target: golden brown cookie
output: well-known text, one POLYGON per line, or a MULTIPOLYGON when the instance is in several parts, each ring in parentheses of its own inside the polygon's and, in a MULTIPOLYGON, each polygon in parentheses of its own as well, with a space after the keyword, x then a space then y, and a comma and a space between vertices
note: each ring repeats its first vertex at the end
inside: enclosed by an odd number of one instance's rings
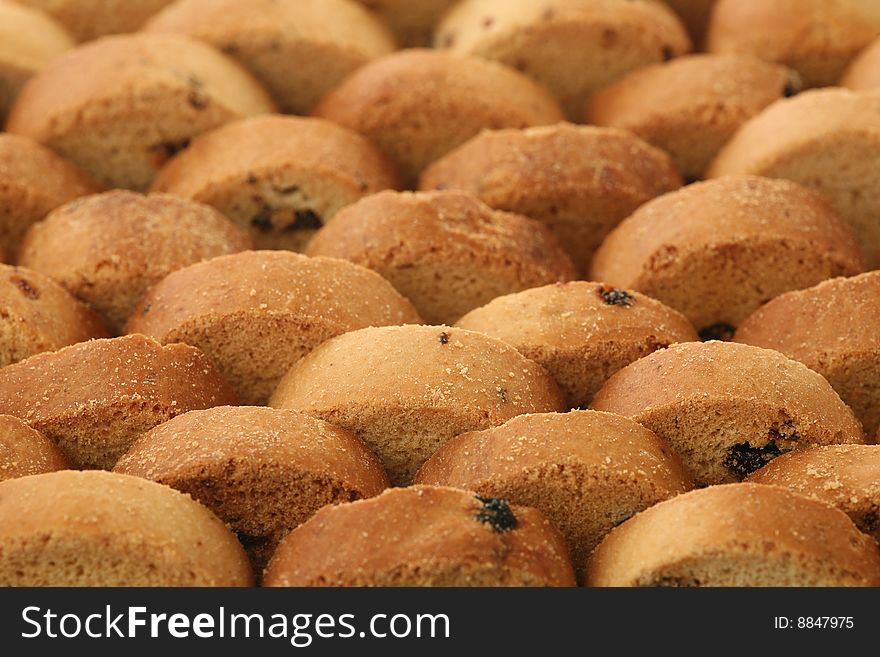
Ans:
POLYGON ((523 355, 545 367, 566 395, 568 407, 586 407, 609 377, 623 367, 657 350, 679 342, 695 341, 699 339, 691 323, 678 312, 642 294, 587 281, 579 281, 536 288, 498 298, 462 317, 456 324, 459 328, 480 332, 511 344, 523 355))
POLYGON ((205 507, 173 489, 135 477, 96 471, 79 472, 66 471, 21 478, 0 482, 0 586, 187 586, 252 586, 253 578, 244 550, 224 524, 205 507))
POLYGON ((820 445, 865 442, 864 435, 857 419, 821 375, 775 351, 734 343, 713 341, 678 344, 652 354, 624 368, 610 378, 593 400, 591 408, 626 416, 642 424, 666 441, 689 469, 699 486, 739 481, 784 452, 820 445))
POLYGON ((342 333, 369 326, 390 325, 419 322, 419 316, 413 306, 376 273, 348 262, 332 258, 312 258, 288 252, 253 251, 216 258, 181 269, 168 275, 143 298, 128 323, 128 332, 148 334, 163 344, 182 342, 198 347, 215 363, 246 404, 263 404, 292 365, 323 341, 342 333))
POLYGON ((0 481, 71 468, 70 462, 52 441, 30 427, 21 420, 11 415, 0 415, 0 481))
POLYGON ((745 483, 712 487, 688 493, 659 504, 629 520, 612 531, 594 552, 588 565, 587 584, 593 586, 689 587, 824 586, 880 586, 880 551, 875 543, 856 528, 846 515, 838 510, 780 488, 745 483))
POLYGON ((505 343, 475 332, 439 326, 410 326, 361 329, 329 340, 298 362, 280 382, 269 403, 271 407, 296 409, 350 430, 364 440, 382 460, 393 485, 407 485, 421 465, 447 440, 464 432, 490 428, 521 414, 565 410, 563 396, 547 372, 505 343))
POLYGON ((273 111, 274 104, 259 84, 235 62, 202 42, 176 35, 138 34, 108 37, 75 48, 55 60, 25 86, 11 110, 6 130, 36 139, 70 160, 108 186, 145 191, 161 166, 195 136, 232 120, 273 111))
POLYGON ((426 166, 485 129, 510 127, 515 128, 552 124, 563 119, 561 110, 548 91, 519 72, 500 64, 475 57, 446 52, 417 49, 397 52, 370 62, 348 77, 338 88, 326 95, 314 110, 314 114, 361 133, 375 142, 395 164, 407 186, 414 186, 420 173, 426 166))
POLYGON ((870 268, 880 267, 880 196, 877 192, 877 160, 880 155, 880 94, 855 92, 844 89, 823 89, 803 93, 791 99, 778 101, 743 125, 710 166, 707 175, 713 177, 747 174, 786 179, 799 183, 825 196, 842 218, 848 222, 860 244, 870 268))
POLYGON ((735 336, 736 341, 778 351, 823 375, 861 421, 867 434, 872 437, 880 424, 880 272, 875 271, 850 278, 831 279, 809 289, 787 293, 776 298, 760 308, 741 324, 735 336))
POLYGON ((419 586, 442 587, 473 586, 575 586, 575 578, 564 540, 546 518, 534 509, 509 505, 506 500, 478 497, 468 492, 438 487, 418 486, 390 490, 377 497, 349 504, 326 507, 284 539, 270 562, 264 581, 264 586, 419 586))
POLYGON ((663 64, 656 64, 639 69, 625 76, 593 95, 585 113, 586 122, 628 130, 655 146, 663 149, 672 155, 676 165, 686 180, 699 180, 711 161, 742 124, 776 100, 797 93, 801 84, 798 75, 783 66, 768 63, 749 55, 714 55, 702 54, 679 58, 663 64))
POLYGON ((284 112, 306 114, 324 94, 334 88, 349 74, 370 60, 389 53, 396 49, 393 38, 381 21, 352 0, 178 0, 148 22, 147 32, 183 34, 200 39, 231 56, 253 73, 273 96, 284 112))
POLYGON ((498 427, 464 434, 450 440, 421 467, 414 483, 447 486, 474 491, 480 496, 507 499, 512 503, 535 508, 545 514, 567 539, 576 570, 582 572, 591 551, 613 527, 652 505, 692 489, 692 480, 680 462, 656 435, 636 423, 620 416, 592 411, 575 411, 565 414, 536 414, 519 416, 498 427))
POLYGON ((371 142, 354 132, 319 119, 271 115, 238 121, 203 135, 161 170, 152 187, 153 191, 171 193, 213 206, 236 223, 248 229, 259 248, 302 250, 317 230, 342 208, 367 195, 399 186, 399 180, 389 162, 371 142))
POLYGON ((481 56, 516 68, 543 84, 554 94, 569 117, 574 120, 580 118, 585 104, 593 92, 623 75, 644 65, 667 60, 690 51, 691 43, 685 29, 674 13, 661 3, 641 0, 461 0, 443 18, 436 30, 435 45, 465 54, 481 56))
POLYGON ((101 191, 101 186, 73 165, 59 157, 49 149, 27 138, 7 133, 0 133, 0 248, 14 257, 18 250, 22 237, 32 224, 42 219, 53 209, 76 198, 101 191))
POLYGON ((0 0, 0 129, 8 111, 25 82, 42 69, 53 59, 73 47, 75 43, 65 29, 45 13, 5 0, 0 0))
POLYGON ((835 445, 793 452, 776 459, 747 478, 754 483, 780 486, 838 508, 846 513, 860 530, 871 536, 880 544, 880 445, 835 445))
POLYGON ((53 352, 38 354, 18 363, 0 369, 0 413, 14 415, 55 442, 77 467, 109 469, 143 433, 157 425, 187 411, 237 403, 236 395, 203 353, 188 345, 176 344, 164 347, 143 335, 128 335, 123 337, 85 342, 53 352))
POLYGON ((295 411, 252 407, 218 407, 207 410, 188 412, 150 430, 116 464, 113 471, 141 477, 164 484, 188 494, 208 507, 235 532, 245 547, 258 578, 281 539, 325 505, 349 502, 379 494, 389 484, 384 469, 366 445, 349 432, 295 411))
POLYGON ((491 207, 528 216, 551 227, 582 272, 587 271, 595 251, 609 231, 640 206, 654 197, 681 187, 681 179, 668 155, 631 134, 620 130, 563 123, 547 127, 484 131, 430 166, 421 177, 420 188, 424 190, 458 189, 474 194, 491 207))
POLYGON ((253 245, 249 235, 210 207, 166 194, 143 195, 123 190, 114 191, 83 198, 55 210, 43 221, 33 226, 26 235, 19 257, 19 264, 49 275, 77 297, 99 312, 110 329, 117 334, 124 332, 126 321, 145 292, 172 271, 209 258, 250 249, 253 245))
POLYGON ((429 193, 385 192, 368 197, 340 211, 311 241, 307 250, 308 255, 341 258, 369 268, 379 273, 403 295, 412 301, 422 318, 429 323, 452 324, 467 312, 505 294, 553 282, 576 279, 577 270, 553 233, 540 223, 522 216, 494 210, 469 194, 451 191, 429 193))
POLYGON ((808 87, 821 87, 835 84, 850 61, 880 33, 880 5, 874 0, 718 0, 712 14, 707 40, 707 49, 711 52, 753 54, 767 61, 783 64, 799 72, 808 87))
POLYGON ((0 264, 0 368, 39 353, 58 350, 63 347, 95 338, 109 337, 107 331, 98 315, 75 298, 59 284, 44 274, 30 269, 0 264))
POLYGON ((635 289, 664 303, 686 315, 705 339, 730 339, 736 326, 764 303, 784 292, 809 287, 834 276, 858 274, 865 269, 862 256, 850 229, 822 197, 795 183, 752 176, 730 176, 689 186, 651 201, 621 223, 606 239, 594 259, 590 278, 628 289, 635 289))

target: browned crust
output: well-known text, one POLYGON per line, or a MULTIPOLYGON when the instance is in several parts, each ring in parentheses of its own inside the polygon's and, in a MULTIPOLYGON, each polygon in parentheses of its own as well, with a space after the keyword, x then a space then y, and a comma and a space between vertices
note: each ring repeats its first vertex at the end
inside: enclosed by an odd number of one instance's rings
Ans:
POLYGON ((10 415, 0 415, 0 481, 61 470, 69 469, 71 466, 69 461, 53 442, 27 425, 20 419, 10 415))

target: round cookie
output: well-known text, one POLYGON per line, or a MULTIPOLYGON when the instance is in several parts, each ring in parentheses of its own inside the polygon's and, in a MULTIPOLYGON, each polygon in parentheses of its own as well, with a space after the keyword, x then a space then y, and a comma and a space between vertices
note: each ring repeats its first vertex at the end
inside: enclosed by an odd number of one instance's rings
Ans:
POLYGON ((851 226, 865 254, 870 268, 880 267, 880 201, 878 169, 880 165, 880 94, 855 92, 844 89, 823 89, 803 93, 793 98, 777 102, 746 123, 723 149, 707 171, 709 177, 749 174, 792 180, 822 194, 851 226))
POLYGON ((126 321, 145 292, 170 272, 209 258, 250 249, 253 245, 248 234, 211 208, 188 200, 165 194, 145 196, 134 192, 117 190, 80 199, 53 211, 45 220, 34 225, 24 238, 18 263, 51 276, 74 295, 98 311, 115 334, 123 333, 126 321))
POLYGON ((736 341, 778 351, 823 375, 860 420, 867 434, 872 437, 880 425, 880 272, 875 271, 851 278, 838 278, 824 282, 814 287, 781 295, 760 308, 741 324, 735 336, 736 341))
POLYGON ((592 411, 574 411, 566 414, 540 414, 519 416, 498 427, 461 435, 447 442, 420 469, 415 479, 415 484, 431 484, 471 490, 481 496, 506 499, 512 503, 535 508, 545 514, 567 539, 576 570, 582 570, 592 550, 613 527, 652 505, 692 489, 690 476, 661 440, 645 428, 623 417, 592 411))
POLYGON ((734 343, 713 341, 704 343, 682 343, 654 353, 622 369, 609 379, 593 400, 591 408, 629 417, 651 430, 667 442, 692 473, 698 486, 739 481, 784 452, 819 445, 865 442, 864 435, 857 419, 821 375, 775 351, 734 343))
POLYGON ((307 254, 343 258, 378 272, 415 306, 422 318, 428 323, 451 324, 469 311, 505 294, 557 281, 573 280, 577 275, 575 267, 552 232, 540 223, 518 215, 493 210, 471 195, 452 191, 431 193, 385 192, 368 197, 344 209, 314 237, 307 250, 307 254))
POLYGON ((717 0, 663 0, 665 4, 674 10, 686 28, 696 49, 701 50, 704 43, 712 11, 717 0))
POLYGON ((349 430, 364 440, 382 460, 393 485, 408 485, 419 467, 448 439, 465 432, 489 428, 526 413, 564 411, 563 395, 546 371, 505 343, 481 334, 445 326, 413 326, 370 328, 348 333, 327 341, 297 363, 280 382, 268 405, 299 410, 349 430))
POLYGON ((341 333, 369 326, 417 323, 420 319, 413 306, 376 273, 348 262, 330 258, 311 258, 288 252, 254 251, 219 257, 171 273, 144 296, 128 323, 128 332, 148 334, 164 344, 182 342, 196 346, 208 355, 234 387, 245 404, 263 404, 292 365, 320 343, 341 333))
POLYGON ((648 142, 669 152, 686 180, 698 180, 720 150, 742 124, 776 100, 792 95, 800 89, 799 77, 787 68, 744 55, 712 55, 702 54, 679 58, 667 63, 644 67, 620 79, 593 95, 585 116, 588 123, 629 130, 648 142))
POLYGON ((690 492, 654 506, 614 529, 593 553, 588 565, 587 583, 591 586, 686 587, 751 587, 880 586, 880 552, 872 540, 860 532, 843 512, 777 487, 744 483, 706 488, 690 492))
POLYGON ((179 35, 138 34, 108 37, 78 47, 56 59, 24 87, 10 113, 6 130, 36 139, 72 161, 106 185, 142 191, 148 187, 160 167, 195 136, 230 121, 247 116, 271 112, 275 106, 261 86, 234 61, 202 43, 179 35))
POLYGON ((384 587, 392 586, 473 587, 526 586, 575 586, 575 577, 563 538, 544 516, 534 509, 509 505, 505 500, 478 497, 470 493, 449 488, 418 486, 389 490, 377 497, 348 504, 326 507, 284 539, 269 564, 263 584, 272 587, 359 586, 384 587))
POLYGON ((807 87, 821 87, 835 84, 850 61, 880 33, 880 6, 873 0, 718 0, 712 13, 707 40, 707 48, 710 52, 753 54, 767 61, 783 64, 799 72, 807 87))
POLYGON ((71 467, 68 460, 52 441, 30 427, 18 418, 10 415, 0 415, 0 481, 68 469, 71 467))
POLYGON ((388 479, 381 465, 366 445, 349 432, 294 411, 252 407, 218 407, 208 410, 185 413, 147 432, 115 466, 114 471, 141 477, 164 484, 188 494, 208 507, 236 533, 248 552, 255 572, 259 576, 280 540, 325 505, 352 501, 377 495, 388 486, 388 479))
POLYGON ((4 0, 0 0, 0 127, 2 127, 5 117, 21 88, 29 78, 46 66, 50 61, 75 45, 71 36, 57 23, 44 13, 4 0))
POLYGON ((62 24, 81 42, 90 41, 106 35, 133 32, 141 28, 150 17, 176 0, 13 0, 18 3, 40 9, 51 15, 62 24))
POLYGON ((430 166, 421 177, 420 188, 424 190, 458 189, 472 193, 494 208, 529 216, 552 228, 581 271, 587 271, 595 251, 609 231, 640 206, 654 197, 681 187, 681 179, 670 157, 630 133, 619 130, 563 123, 548 127, 484 131, 430 166))
POLYGON ((571 408, 587 406, 608 378, 623 367, 657 350, 679 342, 695 341, 699 339, 692 325, 681 314, 646 296, 593 282, 578 281, 536 288, 498 298, 462 317, 456 324, 459 328, 480 332, 508 343, 525 356, 546 368, 566 395, 567 405, 571 408))
POLYGON ((570 118, 577 119, 582 115, 584 105, 593 92, 623 75, 644 65, 671 59, 691 50, 691 42, 684 28, 674 13, 661 3, 639 0, 462 0, 444 16, 435 33, 435 45, 465 54, 481 56, 516 68, 545 85, 555 96, 570 118))
POLYGON ((880 445, 837 445, 793 452, 780 457, 749 476, 750 482, 784 487, 803 495, 836 507, 847 514, 859 529, 880 543, 880 445))
POLYGON ((407 186, 414 186, 420 173, 426 166, 485 129, 510 127, 515 128, 552 124, 563 119, 561 110, 548 91, 519 72, 497 63, 478 58, 446 52, 417 49, 397 52, 370 62, 351 75, 336 89, 325 96, 315 108, 314 114, 361 133, 375 142, 394 163, 407 186))
POLYGON ((876 39, 856 57, 847 69, 839 82, 839 86, 848 88, 857 91, 875 91, 880 90, 880 38, 876 39))
POLYGON ((135 477, 96 471, 66 471, 21 478, 0 482, 0 586, 184 586, 188 587, 253 585, 253 577, 244 551, 231 532, 207 509, 187 496, 167 487, 135 477))
POLYGON ((27 138, 7 133, 0 133, 0 249, 12 255, 18 251, 22 237, 32 224, 42 219, 54 208, 82 196, 101 191, 101 186, 74 166, 43 146, 27 138))
POLYGON ((74 298, 59 284, 42 273, 21 267, 0 264, 0 368, 39 353, 56 350, 66 346, 96 338, 109 337, 98 315, 74 298))
POLYGON ((358 134, 323 120, 272 115, 241 120, 210 132, 195 140, 191 147, 173 159, 160 172, 153 185, 153 191, 175 194, 213 206, 233 221, 249 229, 258 248, 302 250, 317 230, 339 210, 367 195, 399 186, 399 180, 389 162, 373 144, 358 134))
POLYGON ((401 47, 418 47, 429 46, 431 42, 434 28, 444 14, 457 0, 357 0, 385 22, 392 31, 401 47))
POLYGON ((38 354, 18 363, 0 369, 0 413, 17 416, 55 442, 76 467, 109 469, 143 433, 157 425, 187 411, 237 403, 236 395, 203 353, 188 345, 176 344, 164 347, 140 334, 110 339, 95 340, 70 346, 54 352, 38 354))
POLYGON ((864 270, 862 255, 848 227, 822 197, 792 182, 748 176, 732 176, 691 185, 647 203, 612 231, 595 255, 590 278, 644 293, 682 312, 697 328, 704 339, 730 339, 736 326, 764 303, 784 292, 809 287, 831 277, 857 274, 864 270))
POLYGON ((184 34, 204 41, 228 54, 251 71, 274 97, 284 112, 306 114, 324 94, 337 86, 350 73, 372 59, 392 52, 395 48, 394 40, 383 23, 357 3, 350 0, 179 0, 151 19, 146 28, 147 32, 184 34))

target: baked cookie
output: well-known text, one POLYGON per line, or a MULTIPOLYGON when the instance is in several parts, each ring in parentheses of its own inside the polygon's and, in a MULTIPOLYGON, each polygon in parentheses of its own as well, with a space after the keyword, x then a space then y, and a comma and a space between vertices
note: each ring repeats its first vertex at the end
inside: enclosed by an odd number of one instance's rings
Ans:
POLYGON ((588 123, 629 130, 648 142, 671 153, 677 167, 686 180, 698 180, 722 147, 734 134, 741 125, 778 99, 792 95, 799 90, 800 82, 798 75, 783 66, 768 63, 749 55, 712 55, 702 54, 679 58, 667 63, 647 66, 625 76, 593 95, 585 116, 588 123))
POLYGON ((325 587, 329 586, 418 587, 575 586, 575 578, 563 538, 541 513, 531 508, 512 506, 502 499, 478 497, 470 493, 449 488, 419 486, 389 490, 377 497, 348 504, 326 507, 284 539, 270 562, 264 581, 265 586, 325 587))
POLYGON ((421 177, 420 188, 424 190, 460 189, 476 195, 491 207, 528 216, 545 224, 555 232, 575 262, 584 272, 588 270, 593 254, 609 231, 640 206, 654 197, 681 187, 681 179, 668 155, 631 134, 620 130, 563 123, 547 127, 484 131, 430 166, 421 177))
POLYGON ((336 89, 325 96, 315 108, 314 114, 361 133, 375 142, 395 164, 408 188, 414 186, 420 173, 426 166, 485 129, 510 127, 517 128, 557 123, 563 118, 559 107, 548 91, 519 72, 495 62, 454 53, 417 49, 397 52, 370 62, 351 75, 336 89))
POLYGON ((778 351, 823 375, 860 420, 867 434, 872 437, 880 425, 880 270, 849 278, 837 278, 808 289, 781 295, 760 308, 740 325, 735 336, 736 341, 778 351))
POLYGON ((415 305, 421 317, 428 323, 451 324, 467 312, 505 294, 553 282, 575 279, 578 272, 551 231, 536 221, 517 215, 494 210, 469 194, 451 191, 430 193, 386 192, 368 197, 344 209, 314 237, 307 250, 308 255, 343 258, 378 272, 415 305))
POLYGON ((795 492, 836 507, 847 514, 859 529, 880 543, 880 445, 835 445, 793 452, 776 459, 748 477, 749 481, 787 488, 795 492))
POLYGON ((606 239, 594 258, 590 278, 622 287, 637 290, 682 312, 697 328, 704 339, 730 339, 736 326, 760 306, 785 291, 809 287, 831 277, 857 274, 864 270, 862 255, 850 230, 822 197, 792 182, 749 176, 732 176, 688 186, 649 202, 624 221, 606 239))
POLYGON ((570 119, 580 119, 585 104, 593 92, 623 75, 644 65, 667 60, 690 51, 691 43, 685 29, 674 13, 661 3, 641 0, 461 0, 443 18, 436 30, 435 46, 495 60, 516 68, 545 85, 555 95, 570 119))
POLYGON ((64 471, 21 478, 0 482, 0 586, 189 586, 252 586, 253 578, 244 550, 224 524, 205 507, 173 489, 135 477, 99 471, 64 471))
POLYGON ((856 91, 873 91, 880 90, 880 39, 876 39, 854 59, 841 78, 839 85, 856 91))
POLYGON ((370 326, 416 323, 421 321, 413 306, 376 273, 348 262, 330 258, 311 258, 288 252, 253 251, 217 258, 173 272, 150 290, 137 307, 128 324, 128 332, 150 335, 163 344, 182 342, 196 346, 208 355, 234 387, 245 404, 263 404, 292 365, 320 343, 341 333, 370 326))
POLYGON ((185 413, 147 432, 115 466, 114 471, 156 481, 188 494, 208 507, 236 533, 248 552, 255 573, 259 576, 281 539, 325 505, 352 501, 376 495, 388 486, 387 476, 379 462, 366 445, 349 432, 298 412, 254 407, 217 407, 208 410, 185 413))
POLYGON ((7 113, 25 82, 36 73, 43 69, 50 61, 76 45, 71 36, 56 22, 50 17, 42 12, 22 6, 6 0, 0 0, 0 127, 2 127, 7 113))
POLYGON ((846 89, 825 89, 806 92, 788 100, 778 101, 745 124, 722 150, 708 170, 709 177, 749 174, 792 180, 822 194, 851 226, 865 254, 870 268, 880 267, 880 195, 877 191, 880 180, 880 94, 854 92, 846 89))
POLYGON ((873 0, 718 0, 712 13, 707 39, 707 49, 711 52, 753 54, 767 61, 783 64, 799 72, 808 88, 834 85, 850 61, 880 33, 880 6, 873 0))
POLYGON ((33 226, 25 237, 19 257, 20 264, 48 275, 101 314, 109 328, 116 334, 124 332, 125 322, 144 293, 170 272, 212 257, 250 249, 253 245, 247 232, 233 224, 212 208, 167 194, 142 195, 131 191, 117 190, 80 199, 55 210, 43 221, 33 226))
POLYGON ((611 529, 633 515, 655 504, 693 488, 690 476, 661 440, 647 429, 624 417, 592 411, 574 411, 566 414, 539 414, 519 416, 498 427, 461 435, 447 442, 422 466, 415 478, 415 484, 431 484, 471 490, 481 496, 506 499, 512 503, 535 508, 545 514, 567 539, 576 570, 582 571, 592 550, 611 529))
POLYGON ((61 470, 70 469, 70 462, 52 441, 30 427, 18 418, 10 415, 0 415, 0 481, 61 470))
POLYGON ((74 166, 43 146, 27 138, 7 133, 0 133, 0 249, 13 256, 18 251, 21 239, 30 226, 43 218, 54 208, 82 196, 100 191, 102 187, 74 166))
POLYGON ((776 487, 745 483, 713 487, 690 492, 654 506, 614 529, 593 553, 588 565, 587 584, 593 586, 686 587, 751 587, 880 586, 880 551, 875 543, 857 529, 845 514, 829 506, 776 487))
POLYGON ((203 353, 189 345, 176 344, 164 347, 140 334, 111 339, 95 340, 70 346, 54 352, 38 354, 18 363, 0 369, 0 413, 17 416, 56 443, 76 467, 110 469, 138 437, 153 427, 177 415, 193 410, 238 403, 235 394, 203 353))
POLYGON ((339 210, 367 195, 399 186, 399 180, 389 162, 373 144, 358 134, 323 120, 272 115, 242 120, 210 132, 195 140, 191 147, 173 159, 161 170, 152 187, 153 191, 171 193, 213 206, 233 221, 248 229, 259 248, 303 250, 315 232, 339 210))
POLYGON ((408 485, 419 467, 449 439, 464 432, 490 428, 524 413, 564 411, 563 396, 547 372, 504 342, 473 332, 445 326, 413 326, 368 328, 330 339, 296 364, 280 382, 268 405, 299 410, 354 432, 382 459, 393 485, 408 485))
POLYGON ((76 299, 56 282, 40 272, 24 268, 0 264, 0 367, 20 361, 38 353, 57 350, 63 347, 95 338, 109 337, 98 315, 76 299))
POLYGON ((139 29, 150 17, 176 0, 14 0, 15 2, 40 9, 48 13, 61 23, 80 41, 90 41, 105 35, 133 32, 139 29))
POLYGON ((357 0, 384 21, 393 32, 400 46, 405 47, 418 47, 429 46, 431 42, 435 25, 443 15, 458 0, 357 0))
POLYGON ((699 339, 691 323, 678 312, 642 294, 591 282, 578 281, 541 287, 498 298, 462 317, 456 324, 459 328, 476 331, 507 342, 525 356, 546 368, 566 395, 569 408, 587 406, 607 379, 621 368, 657 350, 679 342, 695 341, 699 339))
POLYGON ((349 0, 179 0, 151 19, 146 28, 147 32, 185 34, 204 41, 230 55, 254 74, 274 97, 283 111, 300 114, 307 113, 324 94, 337 86, 349 74, 370 60, 389 53, 395 49, 394 39, 381 21, 357 3, 349 0))
POLYGON ((686 28, 695 47, 700 51, 704 43, 710 19, 716 0, 663 0, 665 4, 674 10, 686 28))
POLYGON ((75 163, 109 187, 122 187, 142 191, 148 187, 159 168, 174 154, 186 146, 194 136, 237 118, 274 111, 274 104, 259 84, 239 65, 206 44, 178 35, 138 34, 102 38, 67 52, 33 77, 20 94, 8 117, 7 130, 41 142, 75 163))
POLYGON ((652 354, 624 368, 610 378, 593 400, 591 408, 626 416, 640 423, 667 441, 689 469, 699 486, 739 481, 784 452, 819 445, 865 442, 864 435, 857 419, 821 375, 775 351, 740 344, 713 341, 678 344, 652 354))

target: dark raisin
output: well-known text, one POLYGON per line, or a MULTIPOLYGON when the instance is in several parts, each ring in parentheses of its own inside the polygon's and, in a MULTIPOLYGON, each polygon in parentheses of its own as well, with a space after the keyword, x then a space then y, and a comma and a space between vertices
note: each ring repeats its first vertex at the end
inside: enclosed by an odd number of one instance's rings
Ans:
POLYGON ((497 394, 499 398, 502 402, 506 402, 508 401, 508 397, 507 390, 503 387, 499 387, 497 390, 497 394))
POLYGON ((511 530, 517 528, 517 519, 512 510, 507 500, 496 498, 477 496, 477 499, 482 503, 483 507, 477 512, 476 519, 478 521, 490 525, 495 532, 502 532, 511 530))
POLYGON ((248 174, 245 181, 248 185, 253 185, 257 184, 258 180, 258 179, 255 174, 251 173, 248 173, 248 174))
POLYGON ((145 304, 142 310, 142 315, 146 315, 150 312, 151 308, 152 307, 150 303, 146 303, 148 304, 145 304))
POLYGON ((40 295, 38 290, 28 281, 22 278, 14 277, 11 280, 19 289, 23 295, 29 299, 35 300, 39 298, 40 295))
POLYGON ((188 97, 188 101, 190 105, 194 108, 199 110, 203 109, 207 106, 208 102, 208 98, 200 91, 196 89, 190 91, 188 97))
POLYGON ((293 194, 299 191, 300 187, 297 185, 281 185, 273 184, 271 189, 275 192, 279 194, 286 195, 293 194))
POLYGON ((794 80, 790 80, 785 83, 783 90, 783 96, 787 98, 793 97, 798 93, 800 84, 799 86, 794 80))
POLYGON ((724 466, 740 479, 744 478, 762 467, 783 453, 775 441, 771 440, 764 447, 753 447, 749 442, 739 443, 730 448, 723 462, 724 466))
POLYGON ((674 56, 673 48, 667 45, 662 48, 661 53, 662 58, 665 62, 671 60, 674 56))
POLYGON ((272 214, 272 209, 268 206, 263 206, 251 220, 251 225, 263 232, 269 232, 273 229, 272 214))
POLYGON ((446 332, 442 332, 439 337, 439 341, 441 345, 447 345, 449 342, 449 334, 446 332))
POLYGON ((702 341, 710 341, 715 340, 728 342, 733 339, 735 331, 735 327, 725 323, 718 323, 702 328, 699 332, 699 336, 702 341))
POLYGON ((239 44, 231 42, 221 46, 221 51, 229 55, 233 55, 237 53, 239 49, 239 44))
POLYGON ((286 233, 300 230, 315 230, 320 229, 323 225, 323 221, 320 215, 310 209, 294 210, 294 221, 283 229, 286 233))
POLYGON ((598 292, 600 296, 607 305, 615 305, 628 307, 634 304, 634 298, 630 293, 618 288, 607 289, 603 287, 599 287, 598 292))

